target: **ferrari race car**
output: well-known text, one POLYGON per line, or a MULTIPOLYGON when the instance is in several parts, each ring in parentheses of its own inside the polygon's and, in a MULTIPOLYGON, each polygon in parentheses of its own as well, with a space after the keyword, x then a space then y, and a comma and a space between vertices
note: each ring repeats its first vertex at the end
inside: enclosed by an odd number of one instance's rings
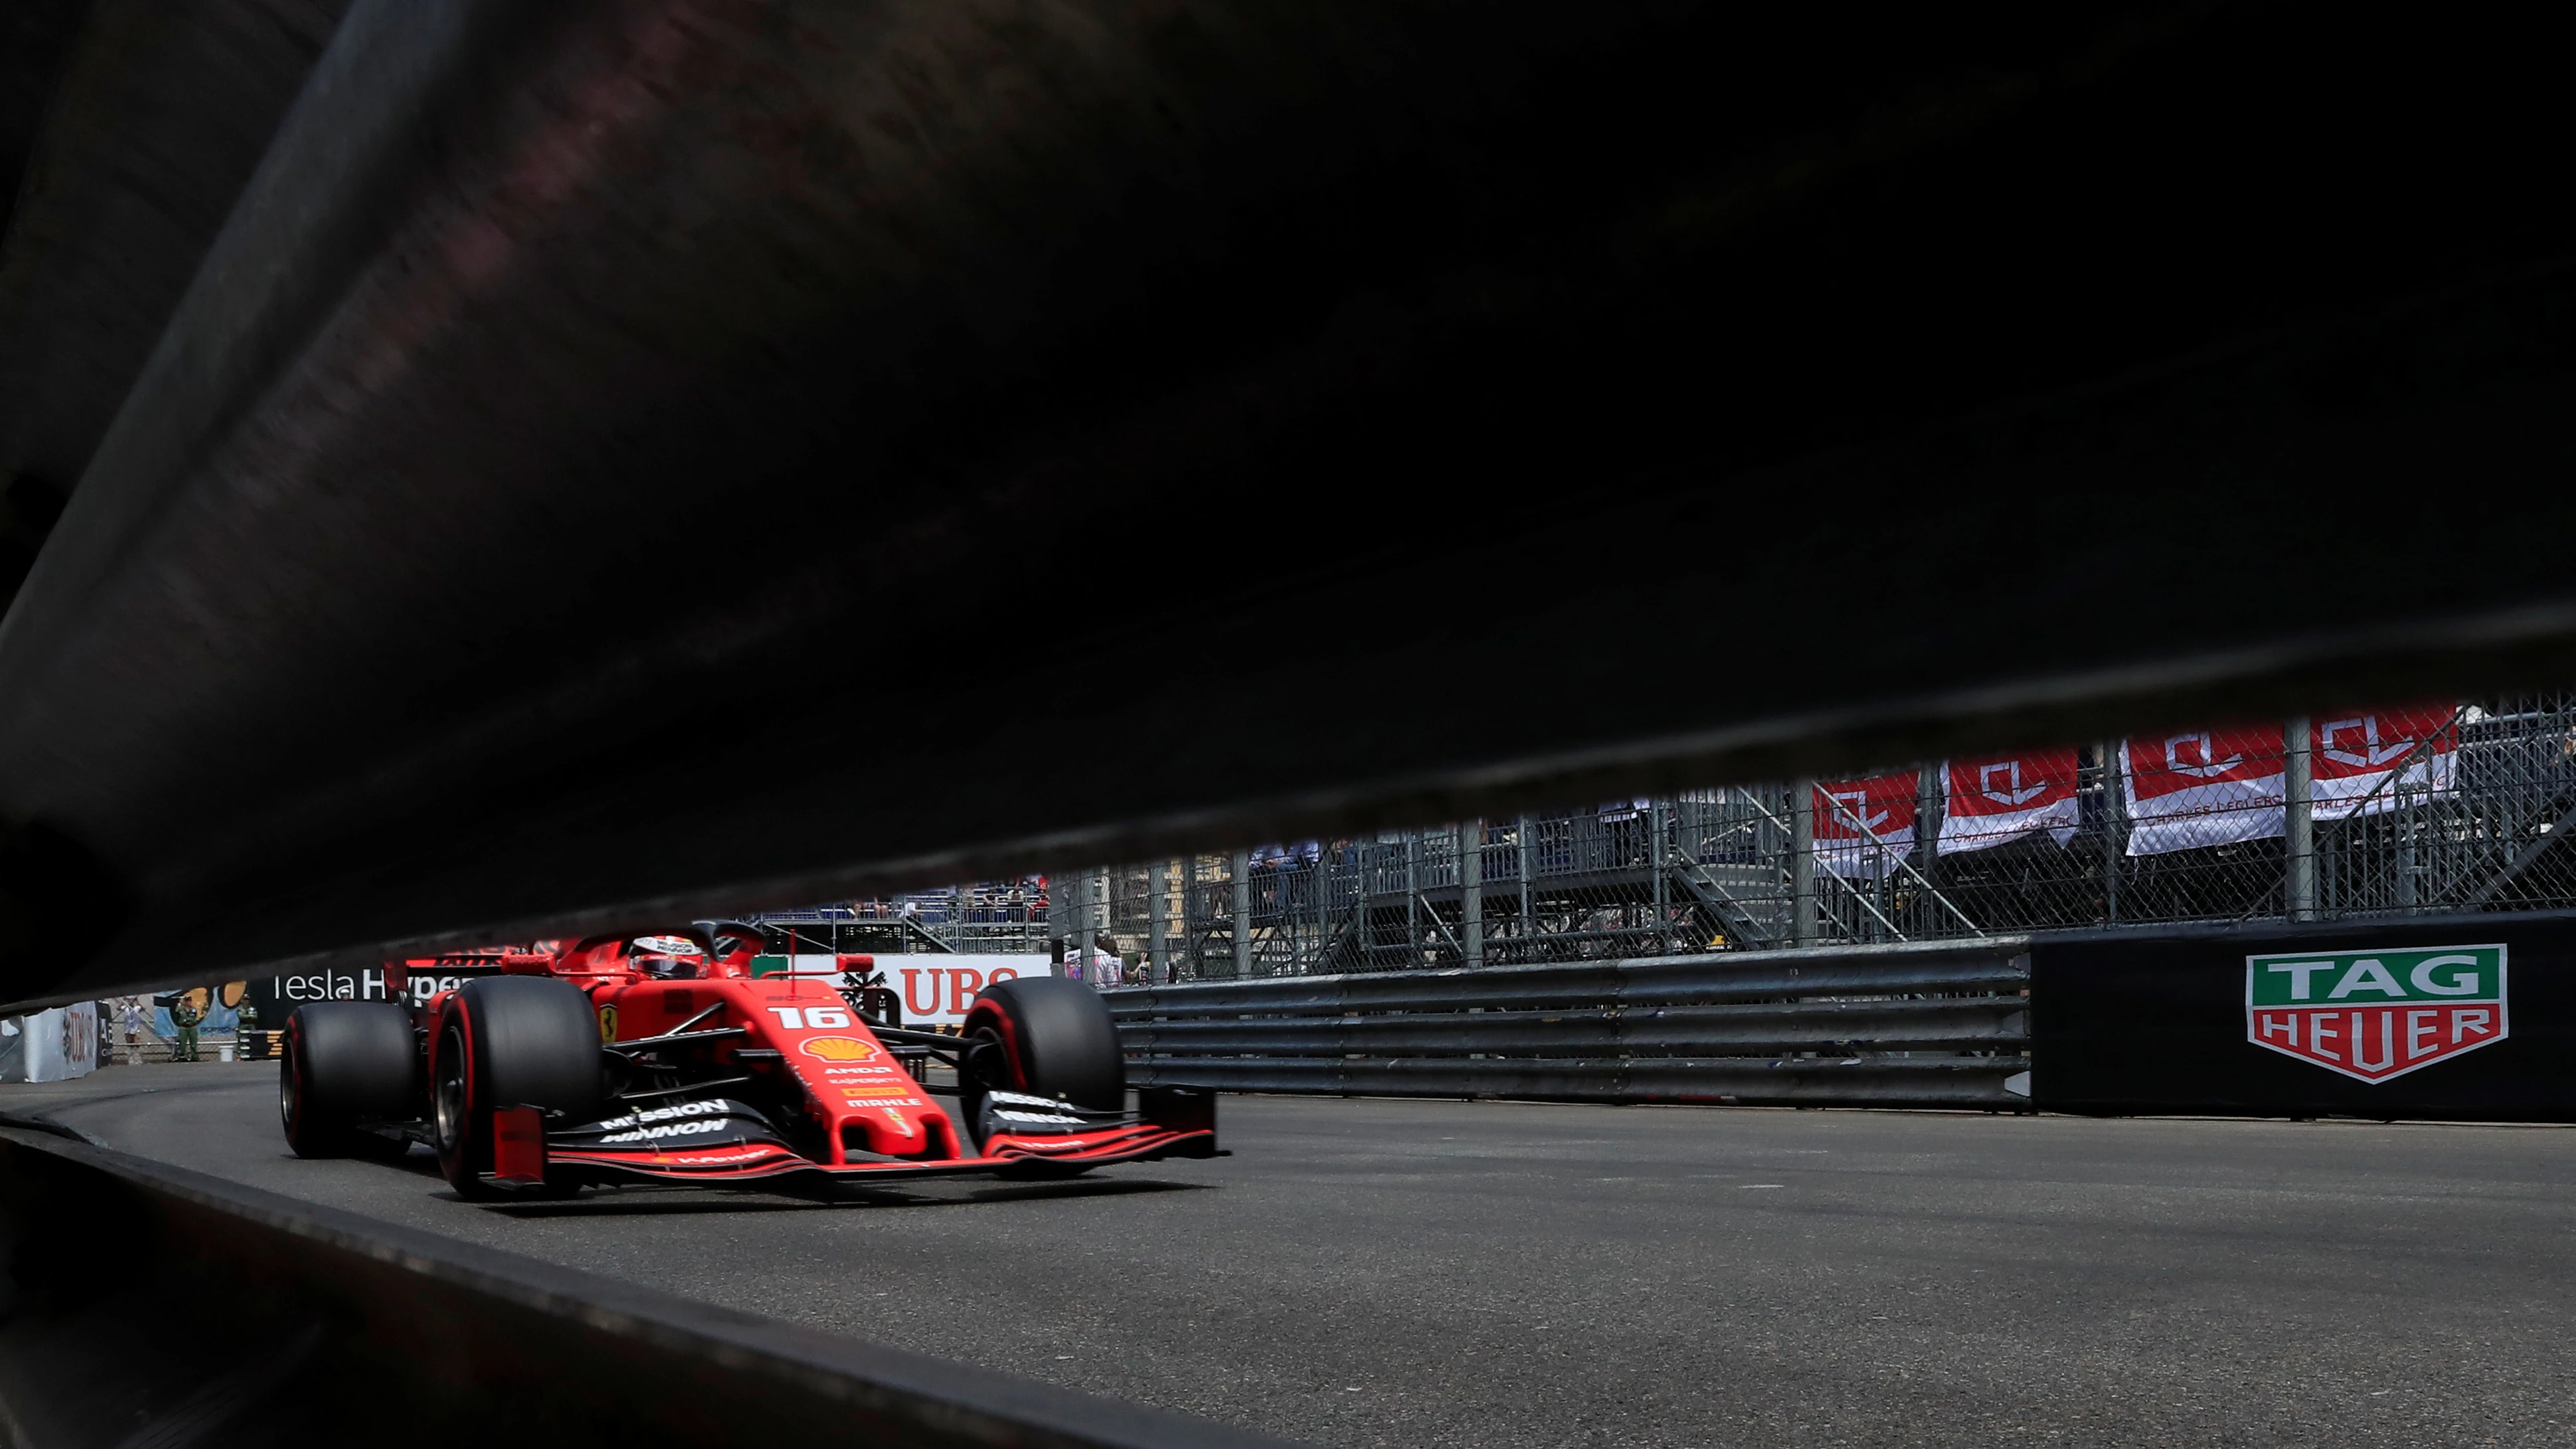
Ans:
POLYGON ((583 939, 533 951, 483 953, 389 966, 392 1001, 304 1002, 287 1017, 281 1061, 281 1111, 288 1144, 299 1157, 399 1154, 416 1140, 434 1147, 443 1175, 462 1197, 564 1196, 596 1183, 764 1184, 985 1173, 1019 1177, 1065 1177, 1109 1163, 1217 1155, 1213 1094, 1186 1088, 1146 1089, 1129 1112, 1123 1061, 1106 1005, 1084 984, 1042 976, 985 987, 956 1037, 884 1024, 861 1009, 878 1004, 851 972, 752 975, 760 938, 754 927, 717 925, 583 939), (898 1046, 955 1068, 955 1087, 935 1089, 895 1060, 898 1046), (932 1093, 956 1095, 967 1139, 932 1093), (415 991, 407 968, 443 972, 415 991))

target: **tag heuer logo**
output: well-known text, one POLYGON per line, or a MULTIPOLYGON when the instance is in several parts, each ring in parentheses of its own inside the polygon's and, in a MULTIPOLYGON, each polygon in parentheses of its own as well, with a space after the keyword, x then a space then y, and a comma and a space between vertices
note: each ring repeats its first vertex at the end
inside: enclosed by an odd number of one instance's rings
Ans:
POLYGON ((2247 957, 2248 1041, 2365 1082, 2378 1083, 2507 1038, 2505 945, 2485 945, 2261 955, 2247 957))

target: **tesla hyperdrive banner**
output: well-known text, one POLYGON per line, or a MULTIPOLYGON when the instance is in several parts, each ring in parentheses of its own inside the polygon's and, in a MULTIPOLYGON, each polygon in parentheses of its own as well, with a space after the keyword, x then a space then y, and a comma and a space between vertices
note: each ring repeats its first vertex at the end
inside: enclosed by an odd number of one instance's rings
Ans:
POLYGON ((2042 938, 2032 944, 2032 1101, 2043 1109, 2097 1112, 2202 1112, 2576 1122, 2576 912, 2369 921, 2305 927, 2214 928, 2042 938))
POLYGON ((2071 748, 1947 761, 1940 769, 1946 805, 1936 847, 1941 854, 1992 848, 2047 830, 2059 846, 2065 846, 2078 827, 2078 755, 2071 748))

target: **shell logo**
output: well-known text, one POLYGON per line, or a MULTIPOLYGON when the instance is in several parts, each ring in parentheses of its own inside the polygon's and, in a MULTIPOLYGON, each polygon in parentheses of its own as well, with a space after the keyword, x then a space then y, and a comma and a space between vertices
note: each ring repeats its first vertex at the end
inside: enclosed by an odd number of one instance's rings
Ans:
POLYGON ((828 1062, 852 1062, 869 1060, 879 1054, 879 1049, 871 1043, 846 1036, 813 1037, 802 1043, 800 1049, 806 1054, 828 1062))

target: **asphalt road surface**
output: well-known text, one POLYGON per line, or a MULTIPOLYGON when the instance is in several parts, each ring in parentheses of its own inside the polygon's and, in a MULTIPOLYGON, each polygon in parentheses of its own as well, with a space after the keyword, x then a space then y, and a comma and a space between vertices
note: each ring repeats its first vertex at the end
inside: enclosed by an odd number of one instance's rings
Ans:
POLYGON ((1122 1168, 1064 1185, 947 1183, 852 1195, 842 1204, 643 1188, 595 1192, 573 1203, 492 1208, 456 1201, 419 1150, 408 1167, 291 1159, 277 1131, 271 1068, 209 1065, 112 1068, 74 1085, 0 1088, 0 1112, 41 1112, 115 1147, 348 1209, 827 1329, 1332 1445, 2567 1445, 2576 1442, 2576 1133, 2565 1129, 1226 1098, 1222 1126, 1234 1158, 1122 1168))

